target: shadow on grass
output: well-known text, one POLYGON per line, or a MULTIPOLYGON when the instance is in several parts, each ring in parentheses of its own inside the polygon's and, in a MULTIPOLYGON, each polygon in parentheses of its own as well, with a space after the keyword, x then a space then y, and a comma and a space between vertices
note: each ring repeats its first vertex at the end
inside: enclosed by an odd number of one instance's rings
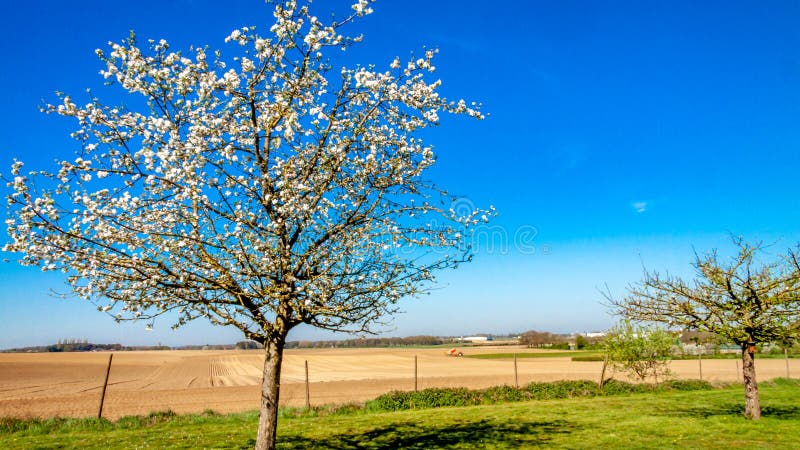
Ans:
POLYGON ((779 419, 800 419, 800 407, 796 406, 782 406, 774 407, 770 406, 762 407, 762 416, 767 417, 773 417, 779 419))
MULTIPOLYGON (((731 403, 724 405, 718 405, 694 408, 678 409, 667 412, 666 415, 675 416, 682 416, 707 419, 712 416, 735 416, 744 417, 745 408, 743 404, 737 404, 731 403)), ((778 419, 800 419, 800 407, 796 406, 762 406, 762 417, 768 417, 778 419)))
POLYGON ((488 420, 474 422, 433 426, 428 424, 407 422, 391 424, 363 432, 333 435, 319 438, 310 438, 298 435, 280 435, 278 448, 287 449, 360 449, 364 448, 377 449, 422 449, 467 446, 472 447, 497 446, 516 447, 522 444, 532 445, 545 444, 556 434, 567 434, 572 432, 576 426, 565 421, 535 422, 500 422, 488 420))

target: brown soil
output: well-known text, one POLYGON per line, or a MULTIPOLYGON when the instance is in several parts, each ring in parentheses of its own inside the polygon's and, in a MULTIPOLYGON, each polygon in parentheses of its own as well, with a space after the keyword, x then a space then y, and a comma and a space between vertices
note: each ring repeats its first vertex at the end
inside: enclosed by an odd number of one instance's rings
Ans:
MULTIPOLYGON (((363 401, 392 390, 413 390, 414 356, 418 365, 418 388, 459 386, 477 388, 514 383, 513 361, 509 359, 490 360, 448 357, 443 349, 316 349, 286 351, 281 381, 281 404, 299 406, 305 405, 304 362, 308 360, 311 404, 363 401)), ((169 409, 179 413, 200 412, 208 408, 222 413, 257 409, 263 357, 262 351, 154 351, 150 352, 116 352, 114 356, 104 408, 104 417, 112 418, 169 409)), ((109 353, 36 353, 32 354, 0 354, 0 416, 33 417, 70 416, 79 417, 96 415, 109 353)), ((564 379, 598 379, 602 362, 573 362, 568 358, 519 358, 518 363, 518 381, 520 385, 535 381, 550 381, 564 379)), ((733 360, 704 360, 701 364, 705 380, 734 382, 741 378, 740 362, 733 360)), ((757 373, 760 380, 785 376, 785 361, 781 359, 757 359, 757 373)), ((670 368, 678 378, 699 378, 698 361, 673 361, 670 368)), ((461 349, 466 353, 531 352, 537 351, 510 347, 495 348, 484 346, 461 349)), ((790 360, 790 372, 800 374, 800 360, 790 360)))

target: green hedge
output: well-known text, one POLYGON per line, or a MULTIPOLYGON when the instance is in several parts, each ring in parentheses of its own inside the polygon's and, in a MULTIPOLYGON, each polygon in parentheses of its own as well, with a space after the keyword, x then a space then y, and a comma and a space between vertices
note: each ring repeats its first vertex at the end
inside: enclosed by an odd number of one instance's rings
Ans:
POLYGON ((611 379, 600 389, 595 382, 584 380, 577 381, 535 382, 523 387, 500 386, 477 390, 462 388, 432 388, 419 391, 396 391, 385 394, 366 402, 365 409, 370 412, 433 408, 452 406, 468 406, 530 400, 542 400, 572 398, 581 398, 651 392, 702 390, 714 389, 709 382, 695 380, 683 381, 677 380, 661 383, 656 385, 628 383, 611 379))

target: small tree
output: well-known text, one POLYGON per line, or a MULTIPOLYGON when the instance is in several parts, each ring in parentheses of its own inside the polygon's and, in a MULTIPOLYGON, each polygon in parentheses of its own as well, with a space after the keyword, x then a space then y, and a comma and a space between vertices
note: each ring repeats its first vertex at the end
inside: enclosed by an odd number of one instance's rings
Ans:
POLYGON ((148 318, 171 311, 177 316, 175 328, 197 318, 240 328, 245 338, 263 344, 265 351, 257 448, 275 448, 280 370, 287 333, 301 322, 328 330, 366 332, 396 310, 398 300, 424 291, 438 269, 451 268, 470 258, 469 234, 473 226, 486 220, 489 212, 451 207, 454 198, 423 177, 435 161, 434 151, 417 136, 421 130, 438 124, 442 113, 482 117, 477 108, 439 95, 440 81, 426 81, 433 69, 433 49, 404 61, 395 57, 384 69, 334 67, 329 55, 359 42, 361 38, 344 35, 343 27, 371 11, 368 0, 357 0, 349 16, 324 23, 294 0, 274 1, 274 23, 264 35, 249 26, 234 30, 226 40, 232 46, 227 58, 199 47, 176 53, 164 40, 140 48, 134 37, 110 45, 110 52, 96 51, 105 65, 102 75, 132 97, 122 106, 110 106, 93 97, 81 106, 67 95, 44 111, 76 119, 77 158, 59 162, 57 170, 22 173, 22 162, 14 163, 6 250, 22 253, 21 263, 64 273, 73 293, 122 320, 148 318))
POLYGON ((672 348, 676 339, 667 331, 656 327, 650 327, 638 326, 626 320, 611 329, 604 343, 605 350, 613 367, 624 370, 641 381, 645 381, 649 377, 653 377, 657 383, 659 378, 663 378, 669 375, 668 363, 672 354, 672 348))
POLYGON ((715 250, 704 256, 696 256, 694 264, 697 276, 689 283, 679 278, 646 271, 643 280, 630 286, 628 295, 621 299, 608 298, 618 314, 633 320, 657 322, 703 332, 713 333, 741 347, 745 398, 745 416, 752 419, 760 419, 761 412, 754 361, 756 346, 761 343, 793 341, 798 335, 797 323, 800 318, 800 265, 795 251, 790 251, 787 258, 767 263, 760 262, 755 258, 763 251, 762 244, 749 244, 740 239, 734 239, 739 253, 728 262, 720 261, 715 250))

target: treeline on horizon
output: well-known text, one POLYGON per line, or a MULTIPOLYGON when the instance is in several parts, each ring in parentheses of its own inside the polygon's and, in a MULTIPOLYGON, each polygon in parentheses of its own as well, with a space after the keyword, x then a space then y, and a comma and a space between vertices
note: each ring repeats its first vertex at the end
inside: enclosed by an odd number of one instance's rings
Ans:
MULTIPOLYGON (((607 336, 586 336, 579 334, 560 334, 534 330, 530 330, 521 334, 519 338, 519 344, 532 348, 559 350, 604 350, 607 336)), ((685 355, 696 355, 699 350, 707 354, 716 354, 723 350, 738 350, 736 345, 713 333, 688 330, 669 331, 675 337, 675 346, 681 349, 676 352, 685 355)), ((791 355, 800 354, 800 343, 767 343, 762 344, 760 351, 765 354, 783 354, 785 349, 791 355)))
MULTIPOLYGON (((1 350, 8 353, 78 352, 107 351, 196 350, 238 350, 263 349, 262 345, 256 342, 247 340, 240 341, 235 344, 197 345, 188 345, 173 347, 161 345, 149 346, 124 346, 120 344, 94 344, 85 340, 67 339, 59 340, 56 344, 41 346, 33 346, 1 350)), ((286 344, 286 349, 320 348, 352 348, 375 347, 425 346, 434 345, 441 345, 453 339, 431 336, 411 336, 409 337, 374 338, 360 338, 344 340, 298 341, 291 341, 286 344)))
MULTIPOLYGON (((42 346, 33 346, 0 350, 6 353, 45 352, 80 352, 103 351, 142 351, 165 350, 240 350, 263 349, 262 345, 256 342, 248 340, 240 341, 234 344, 212 344, 187 345, 171 347, 159 344, 152 346, 125 346, 121 344, 97 344, 91 343, 84 339, 64 339, 55 344, 42 346)), ((416 335, 404 337, 364 337, 341 340, 322 340, 314 341, 308 340, 290 341, 286 343, 285 349, 326 348, 376 348, 414 346, 433 346, 449 344, 464 346, 472 345, 472 342, 458 342, 459 337, 445 336, 416 335)), ((513 333, 506 336, 494 335, 495 340, 516 340, 520 334, 513 333)), ((546 345, 542 347, 561 348, 557 346, 546 345)), ((474 336, 490 336, 485 334, 477 334, 474 336)), ((525 344, 524 335, 521 343, 525 344)), ((554 335, 548 333, 549 336, 562 336, 554 335)))
POLYGON ((418 336, 400 337, 361 338, 342 340, 331 340, 311 341, 307 340, 287 342, 285 349, 291 349, 314 348, 352 348, 375 347, 427 346, 442 345, 453 340, 446 338, 433 336, 422 335, 418 336))
POLYGON ((0 352, 9 353, 36 353, 59 352, 81 352, 104 351, 137 351, 172 350, 222 350, 253 349, 264 348, 259 344, 252 341, 241 341, 234 344, 200 345, 189 345, 173 347, 163 345, 145 346, 124 346, 118 343, 110 344, 97 344, 86 341, 76 341, 66 340, 51 345, 22 347, 0 350, 0 352))
POLYGON ((21 353, 32 352, 36 353, 45 352, 80 352, 103 351, 122 351, 128 349, 120 344, 97 344, 86 342, 76 342, 74 343, 61 343, 43 346, 33 346, 1 350, 4 352, 9 353, 21 353))
MULTIPOLYGON (((543 331, 532 330, 522 333, 519 337, 519 343, 530 348, 559 349, 569 349, 573 347, 576 349, 598 349, 602 348, 606 336, 587 336, 579 334, 560 334, 543 331)), ((684 344, 708 345, 709 346, 726 344, 725 340, 712 333, 687 330, 680 331, 671 331, 675 336, 677 342, 684 344)))

